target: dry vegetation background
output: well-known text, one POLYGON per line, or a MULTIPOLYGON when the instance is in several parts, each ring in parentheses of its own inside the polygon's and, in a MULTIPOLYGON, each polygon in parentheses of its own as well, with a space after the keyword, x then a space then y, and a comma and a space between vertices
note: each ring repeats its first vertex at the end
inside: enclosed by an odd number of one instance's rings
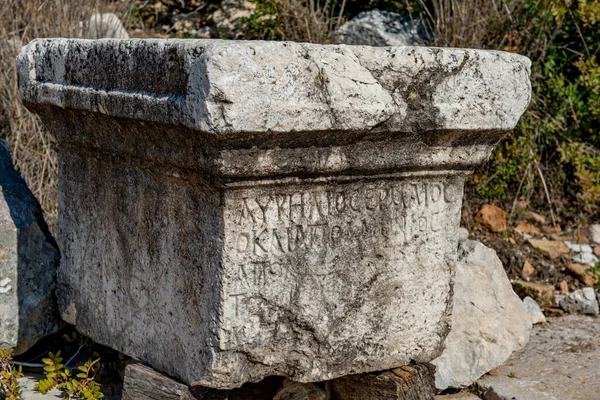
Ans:
POLYGON ((19 99, 15 59, 22 46, 34 38, 45 37, 81 37, 83 32, 78 21, 85 21, 93 14, 99 12, 115 12, 125 17, 130 11, 131 3, 102 1, 98 0, 1 0, 0 11, 0 138, 4 140, 10 148, 16 167, 27 182, 30 188, 42 205, 47 221, 52 228, 56 227, 57 214, 56 207, 57 159, 45 130, 39 119, 24 108, 19 99))
MULTIPOLYGON (((361 11, 377 8, 420 17, 434 38, 428 45, 496 49, 524 54, 533 60, 532 77, 534 95, 531 106, 516 129, 495 150, 490 162, 471 177, 466 205, 474 197, 501 205, 505 210, 515 212, 515 204, 524 204, 546 215, 553 214, 563 226, 584 224, 600 215, 600 67, 597 60, 600 49, 600 1, 596 0, 333 0, 250 0, 255 11, 240 20, 235 38, 283 40, 329 43, 341 24, 361 11)), ((22 45, 37 37, 80 37, 84 34, 79 24, 95 13, 115 12, 134 36, 189 37, 187 31, 178 31, 174 19, 196 14, 199 26, 211 22, 210 14, 232 0, 0 0, 0 136, 10 147, 16 166, 42 204, 50 227, 56 227, 56 193, 57 161, 50 142, 38 119, 28 112, 19 101, 14 59, 22 45)), ((232 38, 231 33, 217 31, 217 37, 232 38)))

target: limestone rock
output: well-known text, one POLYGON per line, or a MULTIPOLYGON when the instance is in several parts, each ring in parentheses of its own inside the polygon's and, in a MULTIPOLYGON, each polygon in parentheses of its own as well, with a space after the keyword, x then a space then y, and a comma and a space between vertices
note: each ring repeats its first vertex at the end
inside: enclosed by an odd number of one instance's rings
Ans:
POLYGON ((526 314, 530 317, 532 324, 543 323, 547 321, 541 309, 535 300, 528 296, 523 299, 524 308, 525 307, 526 314))
POLYGON ((476 241, 464 241, 459 245, 459 260, 456 267, 453 308, 452 329, 446 340, 444 351, 441 356, 432 362, 436 367, 436 387, 441 390, 450 387, 467 387, 483 374, 501 364, 516 350, 524 346, 528 341, 531 321, 522 302, 513 291, 500 260, 493 250, 476 241))
POLYGON ((600 224, 594 224, 589 227, 589 231, 591 236, 591 241, 596 244, 600 244, 600 224))
POLYGON ((561 308, 567 312, 575 314, 575 313, 593 315, 597 315, 599 312, 599 306, 594 288, 589 287, 573 291, 562 299, 559 304, 561 308))
POLYGON ((519 55, 493 51, 407 47, 380 48, 281 42, 201 40, 86 40, 40 39, 29 43, 18 56, 19 84, 24 103, 40 115, 55 137, 59 156, 59 242, 65 255, 58 272, 58 299, 63 317, 83 333, 188 384, 199 384, 216 389, 229 389, 273 375, 308 382, 391 368, 414 361, 427 362, 439 356, 450 323, 452 287, 464 180, 469 171, 487 159, 495 143, 514 126, 530 100, 529 60, 519 55))
POLYGON ((466 228, 462 227, 460 227, 459 230, 459 241, 467 240, 469 237, 469 232, 466 228))
POLYGON ((507 228, 506 212, 499 207, 488 204, 484 204, 476 215, 475 217, 475 221, 494 232, 499 233, 505 231, 507 228))
POLYGON ((526 260, 524 263, 522 270, 522 273, 521 273, 524 278, 528 277, 535 273, 536 270, 530 262, 526 260))
POLYGON ((555 304, 554 297, 554 286, 541 283, 516 280, 512 282, 513 289, 519 297, 524 298, 528 296, 532 298, 542 307, 550 307, 555 304))
POLYGON ((573 243, 567 241, 565 244, 573 253, 571 258, 577 263, 581 263, 591 267, 594 267, 599 260, 593 252, 593 250, 591 246, 587 244, 583 244, 573 243))
POLYGON ((335 43, 353 45, 384 46, 414 46, 427 41, 429 36, 422 22, 417 19, 413 19, 395 13, 376 10, 362 12, 352 20, 343 24, 335 35, 335 43))
POLYGON ((579 280, 587 286, 593 287, 596 283, 596 279, 591 275, 587 272, 588 266, 583 265, 574 263, 575 264, 568 264, 566 267, 567 270, 579 280))
POLYGON ((7 146, 0 140, 0 348, 15 348, 15 354, 19 354, 29 349, 40 339, 57 331, 61 325, 55 302, 56 271, 60 258, 58 248, 43 218, 41 207, 19 174, 15 171, 7 146))
POLYGON ((432 364, 412 364, 381 373, 377 373, 345 376, 329 382, 333 399, 342 400, 386 399, 393 400, 433 400, 436 393, 434 378, 435 368, 432 364))
POLYGON ((536 239, 529 239, 528 241, 532 247, 539 251, 543 255, 551 259, 555 259, 563 255, 569 254, 570 251, 563 241, 546 240, 536 239))
POLYGON ((87 23, 82 23, 81 25, 83 37, 91 39, 101 39, 105 38, 112 39, 129 39, 130 37, 118 16, 112 13, 105 13, 103 14, 96 14, 92 15, 87 23))

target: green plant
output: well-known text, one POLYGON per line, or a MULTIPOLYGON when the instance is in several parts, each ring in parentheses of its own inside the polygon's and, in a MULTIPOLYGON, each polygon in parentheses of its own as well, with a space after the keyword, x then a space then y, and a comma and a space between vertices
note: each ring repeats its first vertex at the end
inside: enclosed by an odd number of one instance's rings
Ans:
POLYGON ((12 359, 13 349, 3 350, 0 349, 0 400, 20 400, 22 391, 19 384, 18 379, 22 377, 23 375, 21 367, 16 368, 12 359))
POLYGON ((594 267, 588 268, 586 272, 596 279, 596 288, 600 290, 600 262, 597 262, 594 267))
POLYGON ((104 396, 100 390, 100 386, 95 381, 95 376, 98 371, 99 363, 99 359, 93 360, 89 360, 82 365, 77 366, 78 373, 73 377, 70 369, 66 368, 61 362, 60 351, 55 354, 49 352, 49 357, 42 360, 44 364, 45 377, 36 384, 36 390, 43 394, 47 393, 52 389, 56 387, 64 394, 64 399, 83 399, 90 400, 103 398, 104 396))

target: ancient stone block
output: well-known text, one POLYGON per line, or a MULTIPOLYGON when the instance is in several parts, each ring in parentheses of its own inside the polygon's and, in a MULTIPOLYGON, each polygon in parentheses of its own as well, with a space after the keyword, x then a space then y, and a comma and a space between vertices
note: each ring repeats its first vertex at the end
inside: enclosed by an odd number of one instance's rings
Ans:
POLYGON ((495 142, 514 126, 530 99, 529 60, 514 54, 461 49, 379 48, 272 42, 189 40, 86 41, 57 39, 32 41, 18 57, 20 88, 25 103, 40 115, 55 137, 59 156, 59 241, 65 254, 59 272, 59 301, 63 317, 95 340, 140 359, 183 382, 225 389, 276 374, 298 381, 321 381, 345 375, 392 368, 414 360, 426 362, 439 355, 448 328, 464 176, 487 158, 495 142))
POLYGON ((15 354, 19 354, 29 349, 40 339, 57 331, 61 325, 55 299, 56 273, 60 257, 56 243, 43 219, 41 206, 30 191, 22 177, 15 171, 7 146, 0 140, 0 348, 15 348, 15 354))

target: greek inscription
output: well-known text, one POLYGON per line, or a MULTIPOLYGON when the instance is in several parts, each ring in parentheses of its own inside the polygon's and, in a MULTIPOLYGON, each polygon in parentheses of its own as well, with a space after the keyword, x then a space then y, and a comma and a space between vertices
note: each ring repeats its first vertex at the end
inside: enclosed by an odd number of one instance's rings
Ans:
POLYGON ((462 193, 459 184, 435 182, 402 182, 391 184, 386 187, 372 185, 357 189, 341 190, 304 191, 284 194, 268 195, 253 197, 244 197, 239 200, 238 215, 234 220, 238 226, 258 226, 278 223, 290 226, 300 224, 319 224, 328 223, 328 218, 343 217, 351 217, 364 214, 371 214, 384 211, 390 211, 395 212, 419 208, 424 209, 443 205, 439 202, 452 203, 460 201, 462 193))

